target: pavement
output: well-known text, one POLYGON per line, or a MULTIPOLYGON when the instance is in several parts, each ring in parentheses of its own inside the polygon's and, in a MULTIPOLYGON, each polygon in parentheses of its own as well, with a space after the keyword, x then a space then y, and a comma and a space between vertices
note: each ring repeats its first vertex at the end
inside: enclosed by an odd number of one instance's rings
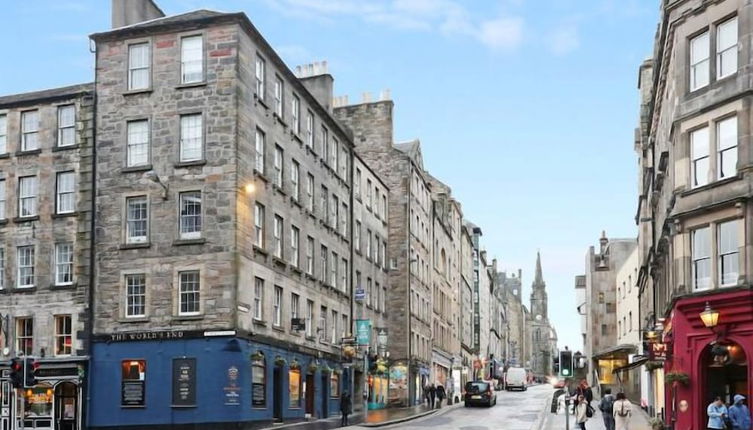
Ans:
MULTIPOLYGON (((565 414, 564 410, 560 411, 556 414, 552 414, 547 407, 540 429, 545 430, 562 430, 566 428, 565 421, 565 414)), ((631 419, 629 425, 629 430, 651 430, 648 415, 637 405, 633 404, 631 419)), ((586 421, 586 426, 587 430, 606 430, 601 412, 598 408, 598 399, 594 399, 592 405, 595 411, 594 416, 586 421)), ((574 417, 570 414, 570 430, 576 429, 574 417)))

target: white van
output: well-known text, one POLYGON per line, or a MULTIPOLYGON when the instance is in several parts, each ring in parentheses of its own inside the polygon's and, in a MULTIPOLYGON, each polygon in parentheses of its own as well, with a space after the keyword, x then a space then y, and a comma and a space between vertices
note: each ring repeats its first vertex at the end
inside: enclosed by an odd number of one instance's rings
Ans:
POLYGON ((511 367, 507 369, 506 378, 506 390, 519 389, 522 391, 527 391, 527 372, 525 368, 511 367))

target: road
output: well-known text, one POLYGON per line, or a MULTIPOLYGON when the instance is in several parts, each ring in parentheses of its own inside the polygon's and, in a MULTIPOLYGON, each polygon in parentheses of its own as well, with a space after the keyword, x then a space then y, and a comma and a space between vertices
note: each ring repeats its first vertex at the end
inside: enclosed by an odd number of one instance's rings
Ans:
POLYGON ((470 408, 458 407, 446 413, 382 428, 387 429, 430 430, 492 430, 496 429, 513 430, 540 430, 534 429, 544 408, 544 399, 550 399, 553 391, 551 385, 545 384, 532 387, 524 392, 498 392, 497 405, 490 408, 484 407, 476 407, 470 408))

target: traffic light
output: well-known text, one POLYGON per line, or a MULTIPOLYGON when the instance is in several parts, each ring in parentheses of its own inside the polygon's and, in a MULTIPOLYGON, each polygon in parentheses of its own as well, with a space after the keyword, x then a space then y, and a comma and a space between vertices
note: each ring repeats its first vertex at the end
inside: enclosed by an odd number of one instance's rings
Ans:
POLYGON ((15 388, 23 388, 23 364, 20 358, 12 358, 10 366, 10 375, 9 375, 12 387, 15 388))
POLYGON ((559 374, 560 367, 559 364, 559 357, 554 357, 553 360, 553 373, 555 374, 559 374))
POLYGON ((36 369, 39 367, 39 363, 35 359, 31 358, 25 358, 24 361, 23 371, 24 373, 24 388, 28 388, 33 387, 37 385, 37 380, 35 374, 36 369))
POLYGON ((560 376, 564 378, 573 377, 573 360, 572 351, 566 350, 560 352, 559 362, 560 366, 560 376))

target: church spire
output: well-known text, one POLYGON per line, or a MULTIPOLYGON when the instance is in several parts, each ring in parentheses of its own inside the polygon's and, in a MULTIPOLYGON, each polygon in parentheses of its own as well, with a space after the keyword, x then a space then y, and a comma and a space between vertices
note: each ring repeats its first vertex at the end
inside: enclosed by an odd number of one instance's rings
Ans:
POLYGON ((537 251, 537 256, 536 267, 534 283, 536 285, 541 285, 544 283, 543 279, 540 253, 541 252, 537 251))

